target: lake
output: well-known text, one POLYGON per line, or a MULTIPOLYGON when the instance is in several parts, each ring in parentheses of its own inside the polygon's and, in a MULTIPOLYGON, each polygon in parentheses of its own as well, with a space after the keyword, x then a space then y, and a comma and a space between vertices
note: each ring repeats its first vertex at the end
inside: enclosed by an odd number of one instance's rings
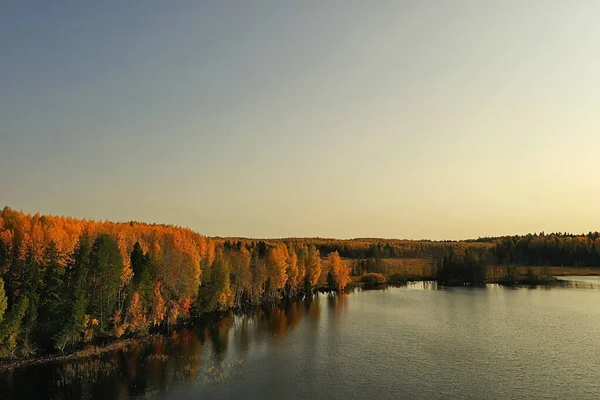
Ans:
POLYGON ((600 278, 586 277, 568 287, 536 288, 506 288, 494 285, 483 288, 438 288, 435 283, 422 282, 383 290, 356 290, 350 294, 335 296, 322 295, 310 302, 298 302, 288 306, 259 310, 249 315, 229 315, 216 322, 206 322, 130 348, 109 353, 99 358, 29 367, 1 372, 1 398, 38 399, 92 398, 96 399, 145 398, 168 399, 298 399, 313 398, 342 399, 354 398, 375 399, 443 399, 450 398, 473 399, 562 399, 566 398, 595 399, 600 398, 600 289, 600 278))

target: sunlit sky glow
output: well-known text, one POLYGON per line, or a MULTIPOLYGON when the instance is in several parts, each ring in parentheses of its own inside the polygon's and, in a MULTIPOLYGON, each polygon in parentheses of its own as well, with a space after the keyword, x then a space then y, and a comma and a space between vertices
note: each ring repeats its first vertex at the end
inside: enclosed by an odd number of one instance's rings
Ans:
POLYGON ((183 225, 208 235, 263 237, 313 236, 453 239, 544 231, 586 232, 600 229, 600 37, 598 1, 331 1, 206 1, 6 2, 0 5, 0 203, 20 210, 98 219, 135 220, 183 225))

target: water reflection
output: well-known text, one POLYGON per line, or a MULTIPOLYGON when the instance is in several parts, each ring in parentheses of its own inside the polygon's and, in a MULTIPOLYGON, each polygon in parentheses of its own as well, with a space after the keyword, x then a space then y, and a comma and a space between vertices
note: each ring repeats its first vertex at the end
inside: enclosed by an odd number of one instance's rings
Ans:
POLYGON ((600 276, 558 276, 557 279, 560 284, 566 287, 581 289, 600 289, 600 276))
MULTIPOLYGON (((491 285, 484 288, 440 287, 434 282, 410 282, 402 286, 367 292, 354 288, 355 294, 322 294, 311 300, 291 303, 284 306, 258 308, 242 313, 229 313, 162 335, 155 336, 117 351, 75 361, 33 366, 0 372, 0 398, 39 399, 122 399, 156 395, 179 399, 183 393, 213 397, 236 398, 241 393, 248 398, 315 398, 331 389, 348 398, 367 387, 372 398, 396 398, 403 397, 444 398, 428 383, 435 380, 447 398, 482 398, 483 388, 494 387, 497 391, 512 387, 506 384, 530 375, 545 383, 534 390, 558 391, 577 391, 583 378, 572 371, 588 371, 585 389, 596 393, 597 360, 593 357, 600 349, 594 339, 600 331, 596 316, 600 307, 600 292, 557 288, 532 290, 491 285), (566 384, 553 386, 548 371, 559 368, 566 384), (546 353, 561 361, 546 365, 546 353), (468 397, 469 384, 475 388, 468 397), (396 385, 400 378, 406 385, 396 385)), ((600 287, 600 278, 586 279, 579 278, 568 284, 577 287, 600 287)), ((509 392, 495 397, 510 398, 509 392)), ((530 387, 522 384, 519 391, 530 387)))
MULTIPOLYGON (((244 313, 228 313, 217 318, 203 320, 194 325, 162 335, 157 335, 121 350, 95 357, 68 362, 48 364, 0 372, 1 381, 0 392, 2 396, 37 399, 42 398, 77 398, 122 399, 162 393, 173 388, 197 385, 218 385, 229 381, 243 370, 245 358, 253 348, 265 347, 272 340, 280 340, 294 330, 304 318, 317 324, 321 314, 321 298, 317 297, 309 300, 291 303, 283 306, 258 308, 244 313)), ((327 299, 328 307, 337 313, 347 308, 347 296, 332 296, 327 299)))

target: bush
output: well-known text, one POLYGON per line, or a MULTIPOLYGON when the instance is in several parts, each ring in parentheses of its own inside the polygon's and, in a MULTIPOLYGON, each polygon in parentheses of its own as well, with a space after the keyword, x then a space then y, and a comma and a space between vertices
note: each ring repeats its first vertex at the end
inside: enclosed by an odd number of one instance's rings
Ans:
POLYGON ((385 276, 381 274, 377 273, 367 273, 361 277, 361 282, 362 282, 368 285, 374 285, 385 284, 387 280, 385 276))

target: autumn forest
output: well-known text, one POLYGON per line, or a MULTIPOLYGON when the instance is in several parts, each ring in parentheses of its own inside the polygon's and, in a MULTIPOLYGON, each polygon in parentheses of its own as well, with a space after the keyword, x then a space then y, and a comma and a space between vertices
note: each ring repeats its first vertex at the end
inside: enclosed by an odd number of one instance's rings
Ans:
POLYGON ((182 227, 134 222, 123 223, 90 221, 59 216, 31 215, 6 207, 0 211, 0 358, 25 357, 57 351, 69 351, 105 339, 146 335, 151 331, 164 329, 203 314, 283 302, 298 298, 308 298, 318 290, 340 292, 363 276, 374 273, 391 277, 389 260, 421 259, 431 269, 430 278, 445 281, 474 282, 487 280, 490 265, 600 266, 600 235, 543 234, 445 242, 375 239, 340 240, 313 238, 300 238, 260 240, 237 238, 209 238, 182 227))

